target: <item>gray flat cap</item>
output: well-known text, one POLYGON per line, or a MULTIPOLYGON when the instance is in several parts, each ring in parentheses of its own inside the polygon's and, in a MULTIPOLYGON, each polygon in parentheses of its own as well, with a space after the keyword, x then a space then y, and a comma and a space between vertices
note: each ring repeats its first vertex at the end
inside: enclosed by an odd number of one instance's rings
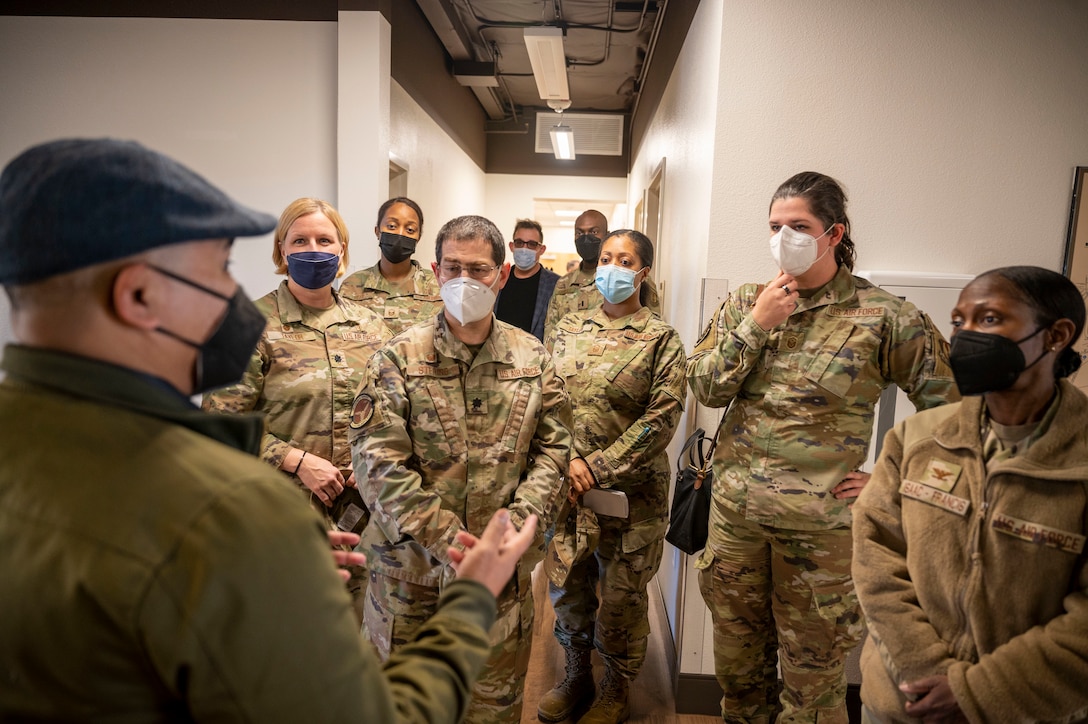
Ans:
POLYGON ((88 266, 129 256, 160 246, 196 240, 253 236, 269 233, 276 225, 275 217, 237 204, 202 177, 173 160, 133 142, 108 139, 70 139, 50 142, 27 149, 4 168, 0 183, 0 285, 16 285, 29 283, 88 266))

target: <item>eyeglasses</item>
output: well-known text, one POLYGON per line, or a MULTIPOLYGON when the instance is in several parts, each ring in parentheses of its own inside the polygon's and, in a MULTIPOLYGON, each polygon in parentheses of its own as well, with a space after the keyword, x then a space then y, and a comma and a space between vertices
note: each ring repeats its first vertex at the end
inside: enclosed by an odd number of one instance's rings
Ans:
POLYGON ((482 280, 487 279, 491 275, 493 271, 500 268, 496 265, 475 264, 467 266, 463 266, 459 263, 447 262, 443 262, 438 266, 444 276, 450 278, 462 276, 463 271, 467 271, 470 277, 477 280, 482 280))
POLYGON ((514 238, 513 242, 514 248, 527 248, 533 251, 537 251, 542 245, 540 242, 532 241, 526 241, 514 238))

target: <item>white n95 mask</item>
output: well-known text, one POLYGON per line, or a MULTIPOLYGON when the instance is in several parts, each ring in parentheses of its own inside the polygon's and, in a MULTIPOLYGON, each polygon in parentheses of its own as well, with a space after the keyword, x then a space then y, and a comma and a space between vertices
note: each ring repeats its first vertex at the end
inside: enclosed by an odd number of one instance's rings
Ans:
POLYGON ((770 248, 772 256, 781 271, 794 276, 805 273, 821 258, 830 250, 830 246, 818 257, 816 252, 818 239, 823 237, 833 228, 833 224, 819 237, 814 237, 808 234, 797 231, 784 224, 770 239, 770 248))
POLYGON ((446 308, 455 319, 462 325, 467 325, 485 318, 492 312, 496 298, 491 288, 473 279, 465 277, 456 277, 444 283, 439 291, 446 308))

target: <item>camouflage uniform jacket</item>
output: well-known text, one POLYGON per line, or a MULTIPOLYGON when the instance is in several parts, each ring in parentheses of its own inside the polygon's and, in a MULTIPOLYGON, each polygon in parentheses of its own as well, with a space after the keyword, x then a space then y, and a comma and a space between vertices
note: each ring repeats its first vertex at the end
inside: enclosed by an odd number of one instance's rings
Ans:
POLYGON ((423 268, 413 259, 410 291, 405 290, 392 283, 381 274, 378 264, 352 274, 343 280, 339 289, 341 296, 360 303, 382 317, 393 334, 398 334, 413 325, 434 316, 442 307, 439 284, 431 271, 423 268))
MULTIPOLYGON (((571 313, 582 314, 601 307, 604 300, 595 285, 596 269, 585 271, 580 266, 561 277, 556 284, 549 303, 544 325, 544 340, 554 338, 555 330, 562 318, 571 313)), ((652 279, 647 277, 645 283, 647 290, 647 298, 645 306, 655 313, 660 314, 660 303, 656 287, 652 279)))
MULTIPOLYGON (((912 305, 839 267, 836 277, 809 298, 801 298, 797 310, 780 326, 765 332, 750 315, 762 285, 744 285, 726 299, 704 331, 688 363, 688 382, 699 403, 714 407, 728 407, 718 432, 719 441, 714 457, 714 500, 761 524, 796 530, 821 530, 851 525, 848 501, 835 499, 828 491, 865 461, 872 432, 875 405, 882 390, 892 382, 902 388, 919 410, 959 398, 948 362, 948 345, 929 317, 912 305)), ((715 538, 713 514, 710 552, 715 538)))
POLYGON ((569 401, 547 352, 536 338, 493 317, 491 333, 476 353, 452 334, 443 312, 430 321, 410 328, 393 339, 370 360, 365 387, 356 400, 353 421, 352 456, 359 488, 372 514, 360 548, 368 552, 368 568, 380 574, 422 585, 441 586, 452 576, 448 551, 460 529, 479 535, 495 510, 507 506, 517 527, 533 512, 540 516, 539 545, 525 554, 518 570, 527 573, 542 556, 543 532, 549 527, 557 504, 566 496, 565 478, 571 446, 569 401))
POLYGON ((677 332, 646 308, 613 322, 599 307, 593 314, 570 314, 559 323, 553 343, 555 365, 571 398, 574 420, 574 455, 584 458, 601 487, 625 491, 630 506, 629 521, 632 526, 644 521, 666 523, 670 469, 665 450, 671 440, 684 407, 685 351, 677 332))
POLYGON ((285 280, 279 288, 254 302, 269 320, 242 379, 238 384, 204 395, 203 409, 230 413, 262 411, 267 424, 260 451, 261 459, 278 468, 291 448, 297 448, 330 461, 343 472, 351 469, 349 422, 352 402, 362 382, 367 362, 373 353, 392 336, 379 317, 358 303, 346 300, 334 293, 336 307, 330 315, 336 322, 325 328, 315 318, 314 313, 300 304, 291 293, 285 280))

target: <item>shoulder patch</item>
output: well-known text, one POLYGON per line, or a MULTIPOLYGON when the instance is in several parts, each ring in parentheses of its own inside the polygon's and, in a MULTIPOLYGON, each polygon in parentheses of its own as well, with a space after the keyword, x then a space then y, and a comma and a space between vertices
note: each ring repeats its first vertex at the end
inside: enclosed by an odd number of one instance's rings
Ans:
POLYGON ((353 429, 359 429, 366 425, 372 417, 374 412, 374 405, 373 400, 369 394, 361 393, 353 400, 349 425, 353 429))

